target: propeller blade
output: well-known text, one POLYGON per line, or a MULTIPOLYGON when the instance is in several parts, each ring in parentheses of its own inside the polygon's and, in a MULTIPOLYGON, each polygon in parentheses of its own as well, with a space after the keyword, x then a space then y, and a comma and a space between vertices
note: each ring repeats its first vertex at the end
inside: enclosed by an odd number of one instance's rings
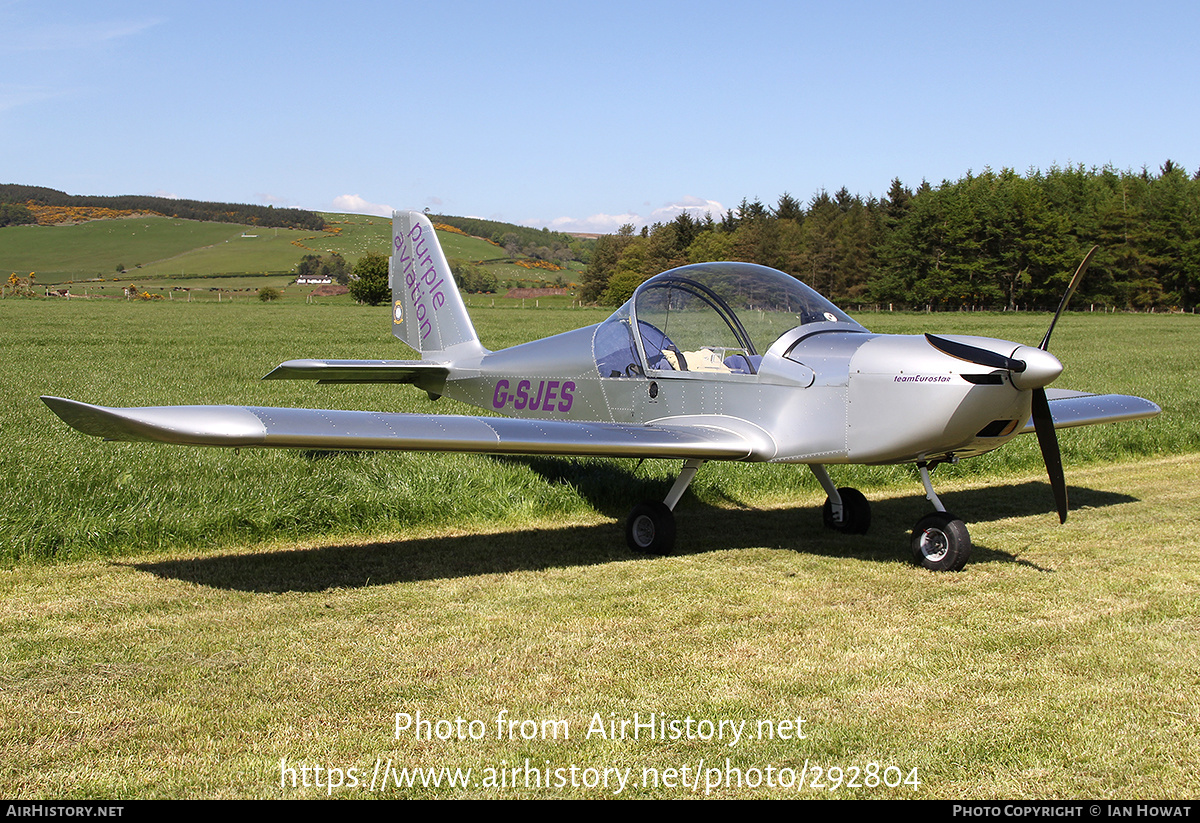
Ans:
POLYGON ((1048 350, 1050 336, 1058 320, 1077 288, 1090 263, 1091 258, 1099 246, 1093 246, 1087 253, 1074 274, 1062 298, 1046 334, 1038 347, 1044 351, 1048 350))
POLYGON ((926 340, 935 348, 950 356, 988 368, 1000 368, 1019 373, 1023 372, 1026 368, 1026 363, 989 350, 925 333, 926 340))
POLYGON ((1068 508, 1067 491, 1059 446, 1045 388, 1037 388, 1032 391, 1032 419, 1048 474, 1061 524, 1066 522, 1068 508))

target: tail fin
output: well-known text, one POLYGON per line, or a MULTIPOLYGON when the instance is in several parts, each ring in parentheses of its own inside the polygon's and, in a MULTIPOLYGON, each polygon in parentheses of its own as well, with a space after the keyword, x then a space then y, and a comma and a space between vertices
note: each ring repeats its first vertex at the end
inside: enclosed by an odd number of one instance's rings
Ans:
POLYGON ((474 329, 432 225, 422 212, 396 210, 393 214, 393 255, 390 260, 389 277, 393 298, 393 334, 422 354, 422 359, 436 359, 445 352, 460 357, 486 353, 474 329))

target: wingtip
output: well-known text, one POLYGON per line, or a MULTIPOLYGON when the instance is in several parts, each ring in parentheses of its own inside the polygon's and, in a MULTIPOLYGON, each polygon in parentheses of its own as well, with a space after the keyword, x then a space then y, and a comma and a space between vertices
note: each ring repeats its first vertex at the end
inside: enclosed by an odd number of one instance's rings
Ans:
POLYGON ((73 410, 83 408, 89 408, 88 404, 83 403, 69 399, 55 396, 44 395, 39 398, 57 415, 65 420, 64 414, 68 414, 73 410))
POLYGON ((66 424, 83 433, 96 436, 107 437, 110 433, 108 423, 111 414, 108 409, 69 399, 53 396, 41 396, 41 400, 66 424))

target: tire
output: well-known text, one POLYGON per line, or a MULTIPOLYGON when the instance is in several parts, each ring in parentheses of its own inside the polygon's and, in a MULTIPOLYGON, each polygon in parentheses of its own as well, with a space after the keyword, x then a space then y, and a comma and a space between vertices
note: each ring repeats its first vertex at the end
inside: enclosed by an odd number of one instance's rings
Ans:
POLYGON ((935 512, 919 520, 912 532, 911 545, 914 563, 932 571, 960 571, 968 561, 972 546, 968 531, 964 523, 952 514, 945 512, 935 512))
POLYGON ((676 529, 673 512, 664 503, 657 501, 646 501, 634 507, 626 521, 626 537, 629 548, 636 553, 656 555, 669 555, 673 549, 676 529))
POLYGON ((843 522, 839 523, 834 521, 831 501, 828 497, 823 506, 823 522, 826 527, 848 534, 867 534, 871 521, 871 508, 869 502, 862 493, 853 488, 839 488, 838 492, 842 500, 843 510, 843 522))

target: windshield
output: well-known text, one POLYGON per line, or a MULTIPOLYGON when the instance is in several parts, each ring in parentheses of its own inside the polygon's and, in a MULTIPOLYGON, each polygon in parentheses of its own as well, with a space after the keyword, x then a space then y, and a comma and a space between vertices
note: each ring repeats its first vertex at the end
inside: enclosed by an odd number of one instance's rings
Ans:
POLYGON ((825 298, 795 278, 777 270, 749 263, 721 262, 685 266, 659 274, 641 285, 631 299, 599 328, 595 340, 605 342, 596 351, 598 368, 603 376, 629 375, 634 364, 640 361, 631 329, 637 327, 647 370, 701 371, 755 374, 762 355, 780 335, 800 325, 819 323, 841 323, 863 328, 825 298))

